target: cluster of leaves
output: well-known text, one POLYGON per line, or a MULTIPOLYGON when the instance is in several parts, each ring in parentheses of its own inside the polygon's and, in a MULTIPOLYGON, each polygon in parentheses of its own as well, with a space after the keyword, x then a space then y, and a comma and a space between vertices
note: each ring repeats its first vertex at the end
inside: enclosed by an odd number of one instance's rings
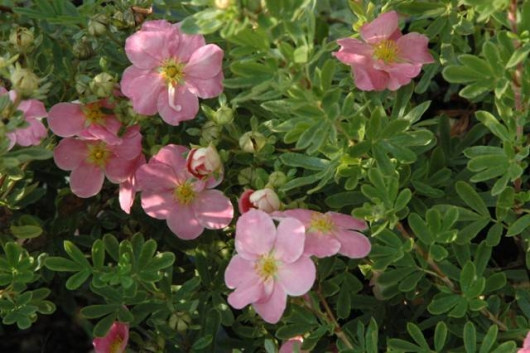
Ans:
MULTIPOLYGON (((317 283, 307 297, 291 299, 280 325, 267 325, 250 309, 235 311, 227 306, 223 273, 234 249, 232 228, 208 232, 190 243, 176 239, 163 223, 146 217, 137 202, 130 217, 121 212, 114 189, 104 189, 100 195, 83 201, 72 196, 64 176, 49 159, 57 139, 49 137, 38 147, 7 150, 0 145, 0 313, 3 325, 17 324, 20 329, 31 327, 40 314, 52 314, 56 305, 73 316, 79 310, 88 335, 102 336, 115 320, 131 323, 131 346, 148 351, 182 352, 264 351, 275 353, 280 342, 301 334, 304 338, 302 349, 321 352, 337 349, 341 352, 514 352, 530 328, 530 229, 528 155, 530 84, 530 1, 508 0, 362 0, 210 1, 86 1, 78 8, 68 2, 38 0, 25 7, 15 7, 15 1, 1 1, 0 20, 0 46, 7 51, 0 64, 2 86, 10 85, 9 65, 16 61, 31 68, 45 82, 35 94, 48 108, 59 101, 95 100, 92 78, 103 71, 118 80, 128 63, 123 50, 124 41, 148 16, 182 22, 182 31, 201 34, 224 49, 225 93, 217 100, 204 101, 198 118, 174 128, 161 123, 158 117, 139 117, 125 102, 115 110, 124 124, 139 121, 145 134, 144 152, 150 156, 164 144, 215 144, 225 163, 225 179, 220 186, 234 203, 245 188, 274 187, 286 208, 299 207, 350 214, 368 221, 373 251, 364 261, 337 257, 318 259, 317 283), (366 22, 391 9, 406 17, 404 31, 427 34, 435 63, 425 66, 420 77, 398 91, 366 92, 355 89, 350 69, 331 56, 338 38, 351 36, 366 22), (7 38, 16 25, 34 29, 37 39, 30 55, 18 52, 7 38)), ((9 103, 5 96, 0 97, 0 113, 9 103)), ((20 116, 15 114, 11 124, 20 125, 20 116)))

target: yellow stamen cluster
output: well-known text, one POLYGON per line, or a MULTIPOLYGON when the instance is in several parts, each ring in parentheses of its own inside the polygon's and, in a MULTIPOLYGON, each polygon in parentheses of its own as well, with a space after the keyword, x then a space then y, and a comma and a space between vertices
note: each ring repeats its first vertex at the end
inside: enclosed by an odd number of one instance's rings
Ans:
POLYGON ((334 225, 331 219, 326 215, 315 214, 312 218, 311 218, 309 230, 321 233, 327 233, 331 232, 334 228, 334 225))
POLYGON ((111 343, 109 353, 120 353, 122 352, 122 348, 121 346, 123 342, 123 340, 121 336, 117 336, 115 340, 111 343))
POLYGON ((382 41, 375 45, 373 54, 375 58, 382 60, 386 63, 390 63, 395 62, 398 57, 399 49, 395 41, 386 39, 382 41))
POLYGON ((184 74, 183 70, 185 65, 181 63, 174 59, 168 59, 160 66, 159 71, 162 76, 166 82, 167 85, 175 86, 181 84, 184 78, 184 74))
POLYGON ((276 259, 271 255, 264 255, 256 262, 255 269, 260 277, 265 280, 266 280, 272 277, 275 277, 278 271, 278 265, 276 259))
POLYGON ((175 199, 181 203, 181 204, 186 205, 190 204, 195 198, 196 194, 191 183, 187 182, 186 182, 177 186, 174 191, 174 195, 175 199))
POLYGON ((107 148, 107 145, 102 142, 94 145, 89 145, 88 150, 88 162, 101 167, 105 166, 112 152, 107 148))
POLYGON ((105 114, 101 111, 101 107, 99 103, 90 103, 92 104, 88 104, 83 107, 83 112, 86 118, 87 122, 91 123, 92 124, 102 124, 104 120, 105 114))

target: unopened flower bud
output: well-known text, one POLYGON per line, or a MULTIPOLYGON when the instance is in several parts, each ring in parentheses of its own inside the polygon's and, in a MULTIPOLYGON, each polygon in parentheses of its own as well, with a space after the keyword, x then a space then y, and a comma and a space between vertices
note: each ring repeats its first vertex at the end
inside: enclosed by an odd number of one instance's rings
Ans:
POLYGON ((213 118, 216 123, 220 125, 229 124, 233 122, 234 118, 233 110, 227 106, 223 105, 214 113, 213 118))
POLYGON ((85 60, 91 57, 95 54, 95 52, 89 40, 85 37, 83 37, 78 41, 74 43, 73 48, 73 53, 76 58, 83 60, 85 60))
POLYGON ((246 190, 241 196, 238 202, 239 209, 240 213, 244 213, 248 211, 252 208, 258 209, 265 212, 270 213, 279 210, 281 204, 279 199, 276 193, 272 189, 266 188, 255 191, 253 190, 246 190))
POLYGON ((9 38, 10 43, 14 45, 19 51, 25 52, 34 42, 34 33, 30 29, 23 27, 17 27, 11 31, 9 38))
POLYGON ((202 139, 201 143, 208 144, 217 140, 220 136, 220 128, 212 121, 207 121, 202 127, 201 131, 201 135, 202 139))
POLYGON ((190 173, 196 177, 201 179, 213 174, 221 171, 223 166, 222 165, 221 159, 216 149, 210 144, 207 148, 200 148, 192 149, 188 155, 187 160, 187 168, 190 173))
POLYGON ((29 96, 38 89, 39 79, 37 75, 30 70, 25 68, 16 67, 11 76, 11 80, 13 87, 17 92, 23 96, 29 96))
POLYGON ((92 80, 89 85, 91 91, 98 97, 102 98, 106 98, 112 96, 115 85, 116 84, 113 76, 105 72, 104 72, 95 76, 92 80))
POLYGON ((218 9, 222 10, 226 9, 231 5, 232 5, 233 0, 215 0, 215 7, 218 9))
POLYGON ((241 149, 246 152, 251 153, 259 152, 265 145, 267 141, 266 137, 262 134, 258 132, 250 131, 242 135, 239 140, 239 144, 241 149))
POLYGON ((88 26, 88 31, 90 35, 95 36, 99 36, 105 34, 107 30, 107 26, 109 22, 109 21, 108 17, 104 14, 96 14, 96 15, 89 19, 88 26))
POLYGON ((269 179, 268 182, 271 187, 275 188, 283 186, 286 182, 287 181, 287 177, 283 172, 279 171, 275 171, 269 175, 269 179))

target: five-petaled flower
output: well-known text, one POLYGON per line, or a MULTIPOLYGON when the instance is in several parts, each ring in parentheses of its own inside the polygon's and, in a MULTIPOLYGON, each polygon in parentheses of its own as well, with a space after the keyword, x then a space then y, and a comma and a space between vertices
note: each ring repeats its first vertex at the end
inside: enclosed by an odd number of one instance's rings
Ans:
POLYGON ((180 24, 172 24, 164 20, 146 21, 142 26, 141 30, 127 38, 125 48, 127 56, 133 65, 129 67, 124 71, 121 82, 121 88, 124 95, 131 99, 134 109, 141 114, 152 115, 158 112, 164 121, 172 125, 177 125, 183 121, 193 119, 199 110, 198 98, 211 98, 219 95, 223 91, 222 81, 224 77, 222 70, 223 49, 213 44, 206 44, 203 36, 184 34, 180 29, 180 24))
POLYGON ((367 229, 366 223, 362 220, 356 219, 350 216, 335 212, 321 213, 316 211, 301 209, 293 209, 280 212, 275 212, 272 216, 279 217, 290 217, 295 218, 302 222, 306 228, 305 250, 303 251, 308 255, 313 255, 317 257, 325 257, 334 255, 338 253, 353 258, 361 258, 367 256, 371 249, 371 244, 368 238, 357 231, 367 229))
POLYGON ((70 178, 70 185, 73 193, 80 197, 87 198, 95 195, 101 190, 105 175, 112 182, 118 184, 124 182, 134 173, 138 158, 141 153, 141 141, 142 137, 139 131, 139 125, 128 128, 120 139, 89 140, 71 137, 61 140, 54 151, 54 160, 57 166, 64 170, 72 171, 70 178))
POLYGON ((128 324, 119 322, 114 322, 106 335, 107 336, 94 338, 92 343, 93 343, 95 353, 124 353, 128 343, 129 335, 129 328, 128 324))
POLYGON ((229 304, 237 310, 251 304, 255 310, 266 322, 275 323, 279 321, 286 307, 287 295, 300 296, 308 292, 311 288, 315 280, 316 272, 315 266, 311 259, 303 253, 304 249, 305 229, 301 222, 293 218, 281 219, 277 228, 271 216, 262 211, 253 209, 239 217, 236 225, 235 246, 238 253, 231 260, 225 272, 225 282, 228 287, 235 290, 228 297, 229 304))
MULTIPOLYGON (((39 145, 43 139, 47 136, 47 131, 40 119, 48 116, 43 103, 34 99, 30 99, 28 100, 22 100, 17 107, 17 110, 22 111, 27 126, 22 127, 6 133, 6 136, 9 140, 8 150, 9 149, 13 148, 15 144, 26 147, 26 146, 39 145)), ((14 91, 7 92, 5 88, 0 86, 0 95, 8 94, 11 101, 15 103, 17 93, 14 91)))
POLYGON ((362 26, 360 30, 362 41, 354 38, 343 38, 336 42, 341 46, 340 51, 333 53, 340 61, 351 66, 355 80, 355 84, 359 89, 369 91, 373 90, 380 91, 386 89, 395 90, 408 83, 419 74, 423 65, 434 61, 428 50, 428 37, 415 32, 402 35, 398 25, 398 15, 394 10, 382 14, 373 21, 362 26))
POLYGON ((186 166, 186 156, 189 151, 185 146, 168 145, 163 148, 144 165, 137 170, 136 175, 137 189, 142 191, 141 198, 142 207, 149 216, 159 219, 165 219, 171 231, 183 239, 193 239, 199 236, 205 228, 210 229, 220 229, 226 227, 231 221, 233 217, 233 207, 230 201, 221 191, 211 189, 207 182, 197 178, 190 173, 186 166))

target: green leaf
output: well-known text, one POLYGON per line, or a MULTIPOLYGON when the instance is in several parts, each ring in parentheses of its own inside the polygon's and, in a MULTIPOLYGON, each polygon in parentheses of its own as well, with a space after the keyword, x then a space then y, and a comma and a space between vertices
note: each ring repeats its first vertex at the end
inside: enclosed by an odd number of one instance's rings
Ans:
POLYGON ((419 346, 426 350, 429 350, 429 346, 423 334, 421 329, 416 325, 408 321, 407 326, 407 330, 410 335, 419 346))
POLYGON ((476 329, 473 323, 468 321, 465 325, 464 327, 463 334, 464 346, 466 353, 475 353, 476 351, 476 329))
POLYGON ((171 266, 174 262, 175 260, 175 256, 173 253, 167 252, 163 252, 165 253, 160 253, 155 256, 142 270, 142 272, 153 272, 161 270, 171 266))
POLYGON ((507 281, 507 279, 505 274, 501 272, 493 274, 491 276, 486 279, 485 288, 483 293, 488 294, 502 288, 506 285, 507 281))
POLYGON ((64 248, 67 253, 73 261, 74 261, 80 265, 84 268, 89 268, 91 267, 83 252, 73 243, 69 241, 64 241, 64 248))
POLYGON ((513 353, 515 350, 517 346, 515 342, 511 341, 509 341, 501 344, 494 350, 490 353, 513 353))
POLYGON ((62 272, 76 272, 82 270, 83 268, 82 266, 71 260, 65 258, 59 257, 47 257, 45 260, 45 266, 49 269, 53 271, 62 272))
POLYGON ((93 319, 101 317, 109 314, 115 312, 118 307, 116 305, 112 304, 102 304, 98 305, 92 305, 85 307, 81 309, 81 313, 85 318, 89 319, 93 319))
POLYGON ((110 329, 110 328, 116 319, 116 314, 112 313, 100 320, 94 327, 93 331, 93 335, 96 337, 103 337, 107 334, 110 329))
POLYGON ((302 323, 297 323, 295 324, 289 324, 281 327, 276 331, 276 335, 279 339, 286 340, 293 337, 304 334, 311 331, 314 327, 314 324, 302 323))
POLYGON ((517 219, 514 223, 510 225, 506 234, 509 237, 521 234, 522 232, 530 227, 530 214, 526 214, 521 217, 517 219))
POLYGON ((420 352, 424 351, 422 348, 416 345, 404 340, 398 339, 389 339, 388 342, 388 347, 395 350, 399 351, 410 352, 420 352))
POLYGON ((19 239, 28 239, 35 238, 42 234, 43 231, 41 227, 37 225, 27 225, 17 226, 11 225, 10 229, 13 235, 19 239))
POLYGON ((447 326, 443 321, 439 321, 436 326, 434 336, 434 345, 436 352, 442 352, 444 346, 447 338, 447 326))
POLYGON ((432 314, 437 315, 445 313, 452 309, 456 305, 457 305, 461 298, 460 296, 455 294, 450 294, 440 293, 435 295, 428 307, 429 312, 432 314))
POLYGON ((196 340, 192 346, 192 350, 197 351, 195 350, 200 350, 206 348, 211 345, 211 344, 213 341, 213 336, 210 334, 207 335, 202 337, 201 337, 197 340, 196 340))
POLYGON ((103 268, 105 257, 105 250, 103 241, 101 239, 97 239, 93 244, 91 249, 92 255, 92 261, 94 268, 99 269, 103 268))
POLYGON ((330 161, 297 153, 285 153, 280 156, 280 159, 285 166, 298 167, 309 170, 322 170, 328 167, 330 161))
POLYGON ((412 229, 414 233, 418 238, 420 240, 426 245, 430 245, 434 243, 434 237, 427 225, 420 216, 415 213, 410 213, 408 220, 409 224, 412 229))
POLYGON ((528 43, 524 45, 515 50, 512 55, 508 61, 505 68, 509 69, 524 61, 527 57, 530 51, 530 43, 528 43))
POLYGON ((471 70, 467 67, 459 65, 448 65, 442 72, 444 79, 452 83, 467 83, 475 81, 480 81, 484 79, 484 75, 478 72, 471 70))
POLYGON ((467 183, 463 181, 458 181, 456 184, 456 190, 461 199, 471 208, 477 212, 484 217, 490 219, 490 214, 483 199, 482 199, 472 186, 467 183))
POLYGON ((491 325, 487 332, 484 336, 482 343, 479 350, 479 353, 486 353, 490 352, 491 349, 497 340, 498 329, 498 325, 491 325))
POLYGON ((486 111, 477 111, 475 114, 478 120, 482 122, 491 132, 505 142, 509 142, 512 139, 506 127, 499 122, 492 114, 486 111))
POLYGON ((66 288, 70 290, 74 290, 80 287, 88 278, 91 274, 92 273, 88 270, 83 270, 69 277, 66 283, 66 288))
POLYGON ((466 292, 470 287, 472 283, 475 279, 476 273, 475 265, 470 261, 468 261, 462 269, 460 273, 460 277, 459 281, 463 292, 466 292))

